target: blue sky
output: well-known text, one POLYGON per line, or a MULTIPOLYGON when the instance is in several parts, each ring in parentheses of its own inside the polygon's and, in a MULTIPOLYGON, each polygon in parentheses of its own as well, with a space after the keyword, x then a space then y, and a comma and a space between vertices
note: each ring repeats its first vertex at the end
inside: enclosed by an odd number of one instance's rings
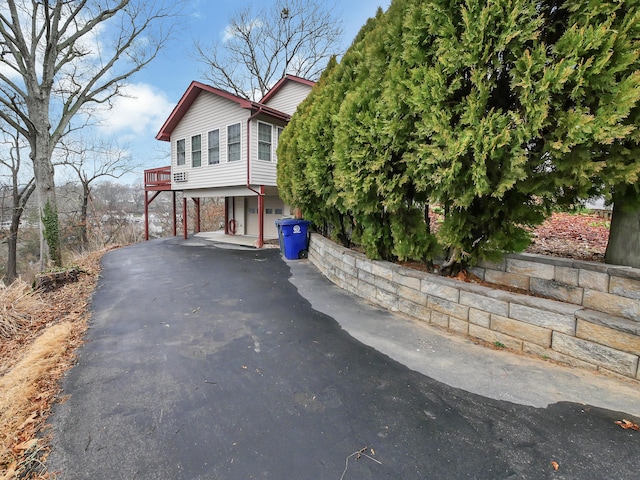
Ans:
MULTIPOLYGON (((143 164, 143 168, 152 168, 169 164, 169 143, 155 140, 155 135, 192 80, 203 81, 202 66, 191 54, 195 40, 207 45, 222 35, 231 16, 238 10, 256 3, 261 6, 275 3, 271 0, 191 0, 187 7, 187 25, 150 65, 129 80, 128 98, 118 99, 101 130, 105 136, 113 136, 129 146, 134 162, 143 164)), ((347 48, 367 19, 375 15, 378 7, 387 9, 392 0, 347 0, 337 2, 334 10, 343 23, 343 49, 347 48)), ((142 182, 142 169, 134 175, 129 175, 119 181, 135 183, 142 182)), ((327 5, 334 5, 333 0, 327 0, 327 5)))

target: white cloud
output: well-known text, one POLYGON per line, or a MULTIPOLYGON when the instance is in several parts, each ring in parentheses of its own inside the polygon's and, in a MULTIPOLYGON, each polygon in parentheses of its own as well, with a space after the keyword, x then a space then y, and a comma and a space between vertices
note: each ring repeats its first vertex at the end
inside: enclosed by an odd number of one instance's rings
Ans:
POLYGON ((253 20, 244 24, 240 24, 236 23, 228 24, 221 33, 223 43, 226 43, 235 38, 241 38, 240 32, 246 34, 250 32, 255 29, 259 29, 263 27, 263 21, 257 18, 253 20))
POLYGON ((222 34, 222 39, 223 43, 225 43, 235 37, 235 32, 234 28, 230 25, 227 25, 223 31, 222 34))
POLYGON ((104 117, 101 123, 101 129, 111 134, 118 134, 133 137, 143 135, 155 136, 158 131, 171 112, 175 104, 169 101, 165 94, 147 83, 129 84, 124 90, 125 96, 117 97, 113 100, 113 107, 104 113, 104 117))

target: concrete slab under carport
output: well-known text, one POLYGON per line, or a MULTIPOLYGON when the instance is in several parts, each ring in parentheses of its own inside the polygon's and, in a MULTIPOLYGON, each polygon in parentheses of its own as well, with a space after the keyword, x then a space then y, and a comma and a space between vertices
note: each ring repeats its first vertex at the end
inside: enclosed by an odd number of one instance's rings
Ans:
MULTIPOLYGON (((194 235, 193 239, 201 239, 213 242, 253 248, 257 248, 258 237, 254 235, 229 235, 224 233, 224 230, 201 232, 194 235)), ((265 237, 264 241, 265 241, 263 248, 279 248, 278 238, 269 237, 265 237)))

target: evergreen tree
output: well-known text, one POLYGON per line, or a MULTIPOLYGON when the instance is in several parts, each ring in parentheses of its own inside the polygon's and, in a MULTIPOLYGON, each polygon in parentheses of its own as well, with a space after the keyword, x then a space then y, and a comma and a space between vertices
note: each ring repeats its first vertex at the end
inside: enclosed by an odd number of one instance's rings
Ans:
POLYGON ((552 179, 557 189, 558 198, 571 201, 576 197, 584 197, 595 194, 604 194, 614 205, 610 237, 605 259, 609 263, 640 267, 640 193, 638 187, 638 178, 640 171, 640 133, 638 129, 640 117, 640 4, 634 0, 619 1, 567 2, 557 9, 547 4, 546 11, 548 28, 543 31, 543 41, 555 45, 550 55, 550 66, 543 76, 551 74, 554 78, 549 83, 550 96, 548 125, 541 131, 545 152, 553 165, 552 179))
POLYGON ((278 187, 284 201, 301 209, 306 219, 312 221, 316 228, 348 247, 350 241, 347 232, 351 230, 351 223, 348 215, 336 206, 338 201, 332 178, 333 166, 330 160, 330 154, 333 148, 333 120, 340 104, 339 99, 341 93, 336 91, 343 83, 336 80, 337 60, 332 58, 315 88, 299 107, 280 137, 278 149, 278 187))
POLYGON ((408 2, 396 1, 384 17, 379 17, 377 22, 345 56, 344 63, 355 63, 352 85, 345 97, 338 116, 334 154, 336 165, 336 187, 359 227, 357 240, 369 256, 376 258, 430 260, 436 240, 429 234, 428 216, 425 222, 425 213, 428 209, 428 197, 417 192, 406 163, 406 148, 413 132, 406 128, 405 117, 412 115, 397 88, 402 86, 388 70, 393 58, 401 54, 402 48, 403 22, 408 2))
POLYGON ((545 205, 536 200, 534 184, 541 171, 540 160, 529 155, 527 144, 534 126, 523 118, 523 112, 511 89, 514 64, 535 41, 540 23, 535 3, 528 0, 511 0, 454 2, 436 0, 432 2, 417 2, 405 20, 406 39, 403 54, 395 68, 406 73, 403 82, 410 93, 407 98, 413 113, 415 134, 411 166, 412 177, 419 179, 419 188, 444 207, 445 219, 438 233, 440 241, 449 249, 448 264, 472 261, 504 251, 523 249, 527 242, 527 227, 544 219, 545 205))
POLYGON ((337 212, 353 219, 352 237, 372 257, 430 260, 437 252, 427 216, 429 204, 441 204, 446 215, 436 238, 448 252, 448 266, 524 249, 529 240, 529 231, 559 203, 571 203, 599 193, 615 200, 612 246, 621 233, 616 219, 626 217, 633 225, 635 242, 631 249, 636 260, 621 259, 608 251, 607 260, 635 265, 640 262, 640 195, 637 183, 640 167, 638 158, 640 82, 638 45, 640 16, 637 0, 588 0, 584 2, 545 0, 394 0, 388 11, 369 21, 340 62, 313 91, 302 115, 288 126, 287 141, 296 143, 297 173, 308 188, 291 195, 291 200, 317 212, 317 221, 334 222, 330 215, 337 212))

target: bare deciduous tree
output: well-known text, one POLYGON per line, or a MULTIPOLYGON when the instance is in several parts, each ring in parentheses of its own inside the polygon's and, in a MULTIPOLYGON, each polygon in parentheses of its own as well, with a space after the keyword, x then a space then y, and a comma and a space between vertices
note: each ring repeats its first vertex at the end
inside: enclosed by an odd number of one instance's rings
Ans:
POLYGON ((171 19, 177 15, 180 1, 172 0, 52 0, 43 2, 28 0, 6 0, 0 7, 0 117, 27 139, 31 150, 41 222, 41 270, 50 262, 60 265, 61 253, 52 154, 61 139, 72 129, 71 120, 86 109, 99 104, 108 104, 113 97, 119 94, 125 81, 153 60, 171 34, 171 19))
POLYGON ((83 140, 71 143, 62 142, 63 159, 58 164, 68 166, 76 173, 81 189, 78 225, 80 244, 83 249, 88 245, 87 229, 88 207, 91 196, 93 183, 107 178, 118 179, 126 174, 134 171, 139 166, 133 164, 126 150, 113 143, 100 143, 96 145, 88 146, 83 140))
POLYGON ((21 153, 26 147, 24 139, 21 139, 17 132, 11 132, 4 128, 0 128, 1 142, 3 147, 0 156, 0 164, 7 168, 10 179, 9 189, 11 198, 9 227, 6 239, 8 250, 7 262, 4 283, 9 286, 17 277, 17 256, 18 234, 21 218, 27 202, 35 189, 35 178, 31 175, 26 175, 27 181, 21 181, 21 172, 22 160, 21 153))
POLYGON ((316 80, 332 56, 339 54, 339 44, 342 34, 341 21, 327 5, 317 0, 278 0, 274 6, 266 7, 257 13, 249 7, 235 14, 221 37, 210 46, 196 45, 197 59, 205 65, 205 77, 214 86, 251 100, 260 100, 277 81, 287 73, 312 80, 316 80))

